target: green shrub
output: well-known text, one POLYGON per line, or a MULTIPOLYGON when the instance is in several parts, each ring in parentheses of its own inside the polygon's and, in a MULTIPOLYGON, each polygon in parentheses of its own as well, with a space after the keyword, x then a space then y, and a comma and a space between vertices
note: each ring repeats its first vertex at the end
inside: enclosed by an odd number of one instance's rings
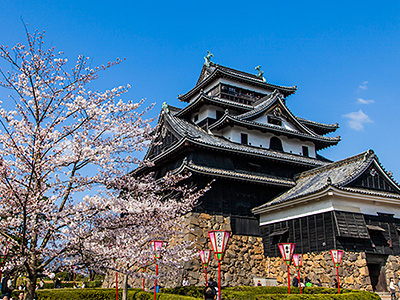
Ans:
POLYGON ((186 287, 166 288, 162 288, 161 291, 162 293, 171 294, 188 296, 196 298, 203 298, 204 287, 192 286, 184 286, 186 287))
MULTIPOLYGON (((288 295, 288 287, 263 287, 237 286, 235 287, 230 287, 222 288, 222 298, 224 299, 262 300, 285 299, 347 299, 351 300, 364 299, 368 300, 371 299, 379 299, 375 294, 367 292, 355 290, 343 289, 341 291, 342 296, 337 294, 337 289, 332 288, 312 287, 307 287, 302 289, 303 295, 299 296, 299 288, 291 288, 291 295, 288 295)), ((191 287, 164 288, 160 291, 163 293, 188 296, 196 298, 202 298, 204 287, 189 286, 191 287)))
MULTIPOLYGON (((115 300, 115 289, 84 289, 62 289, 42 290, 38 290, 37 293, 39 300, 84 300, 115 300)), ((146 299, 151 299, 151 293, 145 293, 140 289, 128 289, 128 300, 139 299, 148 300, 146 299), (136 297, 137 293, 141 297, 139 298, 136 297), (140 294, 148 294, 145 296, 140 294)), ((122 291, 119 290, 118 297, 120 300, 122 297, 122 291)))
MULTIPOLYGON (((62 288, 73 288, 73 282, 62 282, 61 285, 62 288)), ((50 282, 46 282, 45 281, 43 289, 44 288, 45 289, 53 289, 54 287, 54 283, 50 282)))
MULTIPOLYGON (((192 300, 203 299, 203 297, 199 298, 187 296, 171 294, 164 294, 162 293, 157 296, 157 300, 192 300)), ((151 299, 153 299, 152 297, 151 299)))
MULTIPOLYGON (((280 299, 287 300, 380 300, 379 296, 373 293, 362 291, 343 289, 342 294, 338 295, 336 289, 322 288, 304 288, 304 295, 299 295, 296 289, 291 290, 293 294, 287 295, 287 287, 229 287, 222 290, 222 298, 225 300, 276 300, 280 299)), ((86 288, 84 289, 63 289, 37 290, 39 300, 115 300, 115 289, 94 289, 86 288)), ((192 286, 166 289, 168 288, 163 288, 157 296, 157 300, 189 300, 202 299, 203 287, 198 287, 192 286)), ((128 300, 138 299, 141 300, 153 300, 153 292, 145 292, 138 288, 128 290, 128 300)), ((122 297, 122 291, 119 291, 119 298, 122 297)))

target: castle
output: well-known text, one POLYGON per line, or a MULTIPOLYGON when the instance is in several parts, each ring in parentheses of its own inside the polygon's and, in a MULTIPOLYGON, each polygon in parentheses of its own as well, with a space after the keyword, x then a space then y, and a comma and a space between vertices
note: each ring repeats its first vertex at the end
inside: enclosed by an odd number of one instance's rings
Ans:
MULTIPOLYGON (((318 151, 338 144, 341 137, 331 135, 339 128, 338 124, 325 124, 295 116, 288 107, 287 101, 297 91, 297 86, 280 86, 267 82, 261 69, 257 67, 258 74, 250 74, 214 63, 208 54, 195 87, 177 98, 187 104, 183 109, 164 104, 159 119, 154 142, 144 158, 153 162, 155 166, 136 169, 137 173, 154 171, 157 178, 169 172, 191 172, 190 181, 201 187, 215 179, 211 190, 205 194, 188 218, 188 226, 195 230, 188 231, 188 239, 195 241, 199 249, 209 248, 207 240, 207 230, 223 228, 233 232, 223 272, 226 285, 252 284, 252 278, 275 277, 279 284, 285 284, 277 242, 296 242, 296 252, 306 254, 305 259, 310 261, 304 271, 311 279, 319 277, 325 286, 333 286, 333 279, 329 276, 332 264, 327 253, 334 248, 346 250, 346 255, 340 272, 344 287, 386 291, 389 277, 398 276, 396 267, 400 260, 400 187, 383 167, 372 150, 335 162, 320 156, 318 151)), ((202 284, 200 262, 193 261, 184 266, 192 284, 202 284)))

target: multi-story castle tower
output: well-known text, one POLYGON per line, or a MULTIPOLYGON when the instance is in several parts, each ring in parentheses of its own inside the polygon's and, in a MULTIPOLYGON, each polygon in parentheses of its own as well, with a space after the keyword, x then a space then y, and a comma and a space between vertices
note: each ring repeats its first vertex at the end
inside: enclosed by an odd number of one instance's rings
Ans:
MULTIPOLYGON (((188 104, 182 109, 164 104, 159 119, 155 140, 145 156, 154 163, 154 167, 138 168, 137 173, 153 171, 158 178, 169 171, 193 173, 189 180, 201 187, 215 179, 211 190, 204 195, 188 220, 195 229, 190 234, 199 249, 208 248, 206 237, 208 228, 226 227, 233 232, 232 244, 227 253, 229 263, 225 271, 225 285, 251 284, 253 277, 276 277, 278 284, 283 282, 284 273, 279 267, 279 255, 276 244, 285 241, 296 242, 297 253, 306 253, 314 266, 307 271, 310 279, 320 278, 324 286, 332 285, 333 281, 329 276, 330 268, 329 263, 320 261, 331 248, 345 249, 347 253, 341 274, 348 279, 343 286, 385 291, 388 278, 396 275, 393 265, 400 262, 400 188, 389 173, 384 170, 372 150, 337 162, 332 162, 317 154, 320 150, 338 144, 340 137, 326 136, 339 128, 338 124, 325 124, 297 117, 287 108, 287 100, 298 88, 275 85, 266 81, 259 66, 257 76, 213 63, 208 55, 196 85, 189 92, 179 96, 179 100, 188 104), (317 275, 313 270, 319 270, 317 275)), ((187 263, 186 269, 193 284, 201 283, 199 262, 187 263)))

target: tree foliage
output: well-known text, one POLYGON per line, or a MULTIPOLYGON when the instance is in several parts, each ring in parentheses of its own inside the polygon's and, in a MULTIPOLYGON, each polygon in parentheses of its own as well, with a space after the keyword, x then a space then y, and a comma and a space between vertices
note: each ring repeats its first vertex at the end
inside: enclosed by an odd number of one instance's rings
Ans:
MULTIPOLYGON (((104 91, 92 91, 89 86, 100 72, 120 63, 121 59, 93 68, 89 66, 89 57, 79 56, 70 69, 70 64, 62 52, 57 52, 55 48, 44 49, 44 34, 37 31, 32 34, 27 31, 27 45, 19 44, 11 48, 1 45, 0 52, 2 60, 0 85, 9 90, 10 97, 2 102, 0 114, 0 234, 3 240, 10 243, 11 253, 7 266, 23 268, 29 278, 27 299, 32 299, 38 274, 69 258, 71 264, 110 267, 114 257, 119 259, 114 268, 123 265, 126 271, 145 255, 139 251, 152 238, 171 238, 171 234, 180 231, 181 215, 189 210, 203 191, 196 191, 178 183, 184 176, 170 174, 156 182, 150 175, 142 178, 126 176, 125 172, 140 162, 135 156, 135 152, 143 150, 149 143, 151 130, 150 121, 143 118, 149 108, 141 109, 142 102, 124 101, 119 98, 129 90, 129 84, 104 91), (76 192, 90 192, 90 196, 78 201, 72 197, 76 192)), ((174 245, 169 252, 185 256, 185 248, 174 245)))

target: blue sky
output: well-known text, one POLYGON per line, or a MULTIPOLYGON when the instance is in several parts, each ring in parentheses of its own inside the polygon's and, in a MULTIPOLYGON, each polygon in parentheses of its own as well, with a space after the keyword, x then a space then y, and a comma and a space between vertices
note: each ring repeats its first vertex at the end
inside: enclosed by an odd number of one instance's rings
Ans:
MULTIPOLYGON (((21 17, 28 23, 30 30, 46 30, 46 43, 64 51, 70 60, 79 54, 91 57, 95 66, 118 57, 127 59, 124 63, 102 74, 100 79, 93 88, 106 89, 129 83, 133 87, 128 97, 134 99, 146 98, 148 103, 156 102, 156 107, 150 116, 157 116, 163 101, 180 108, 185 105, 177 100, 177 95, 185 93, 194 85, 199 75, 207 49, 213 53, 215 62, 255 74, 254 66, 261 65, 268 83, 284 85, 298 85, 298 91, 286 101, 293 113, 301 117, 327 123, 339 123, 341 127, 336 133, 343 138, 340 144, 319 153, 335 161, 372 148, 376 152, 386 169, 393 172, 397 180, 400 180, 399 140, 400 116, 399 77, 400 69, 400 2, 396 1, 314 1, 158 1, 144 2, 115 0, 111 1, 10 1, 0 0, 0 43, 10 45, 25 41, 21 17)), ((2 90, 0 97, 5 97, 2 90)))

